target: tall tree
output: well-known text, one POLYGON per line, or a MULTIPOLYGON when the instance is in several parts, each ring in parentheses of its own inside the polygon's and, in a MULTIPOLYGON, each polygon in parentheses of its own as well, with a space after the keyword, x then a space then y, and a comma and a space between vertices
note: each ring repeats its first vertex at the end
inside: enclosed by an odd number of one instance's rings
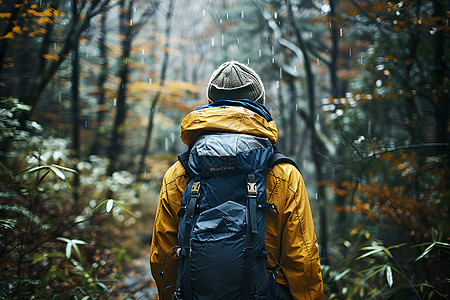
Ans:
POLYGON ((106 44, 107 32, 106 22, 107 20, 107 13, 103 12, 101 16, 100 23, 100 30, 98 44, 101 68, 100 73, 97 80, 97 110, 94 128, 95 128, 94 140, 92 144, 89 152, 96 155, 103 154, 104 143, 106 142, 104 124, 107 111, 105 107, 106 102, 105 99, 106 95, 105 86, 109 71, 108 60, 108 53, 106 44))
MULTIPOLYGON (((150 143, 152 135, 154 123, 154 117, 156 108, 160 101, 161 95, 161 90, 159 90, 152 101, 149 112, 148 124, 146 134, 144 145, 142 149, 141 154, 140 160, 137 171, 137 180, 141 180, 145 167, 145 163, 146 157, 149 151, 150 143)), ((169 45, 171 34, 171 21, 173 13, 174 0, 170 0, 169 6, 166 15, 166 24, 164 40, 165 38, 163 62, 162 60, 160 78, 160 86, 164 87, 169 59, 169 45)))
MULTIPOLYGON (((74 40, 70 42, 73 44, 72 55, 72 72, 71 76, 72 80, 71 88, 72 92, 72 154, 75 161, 74 170, 76 171, 74 175, 73 183, 73 187, 72 194, 77 203, 79 198, 78 194, 78 190, 80 181, 77 166, 76 166, 80 158, 80 140, 79 117, 79 85, 80 81, 79 74, 79 37, 74 36, 74 40)), ((79 20, 79 16, 77 0, 71 0, 72 15, 72 19, 74 24, 78 24, 79 20)))
POLYGON ((140 17, 134 19, 135 7, 135 0, 119 0, 119 7, 120 11, 119 18, 119 27, 121 38, 121 44, 122 52, 119 61, 119 65, 118 76, 120 81, 116 101, 116 115, 114 121, 110 143, 107 154, 109 162, 107 170, 107 174, 110 176, 118 169, 119 163, 119 157, 124 141, 124 126, 127 109, 127 88, 129 81, 130 66, 129 65, 132 43, 137 34, 148 21, 151 16, 156 12, 159 2, 155 1, 146 4, 146 7, 140 17))

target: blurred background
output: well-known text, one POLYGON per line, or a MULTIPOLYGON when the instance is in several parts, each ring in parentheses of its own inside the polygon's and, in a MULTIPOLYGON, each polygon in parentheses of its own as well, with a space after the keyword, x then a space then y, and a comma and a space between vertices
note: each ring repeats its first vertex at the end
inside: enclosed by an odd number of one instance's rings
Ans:
POLYGON ((187 147, 179 138, 181 120, 188 113, 206 102, 205 89, 211 72, 224 61, 233 59, 249 65, 262 77, 268 98, 266 103, 278 125, 279 134, 278 149, 297 161, 306 183, 318 238, 326 299, 448 299, 450 282, 448 213, 450 192, 449 123, 449 2, 440 0, 405 1, 303 0, 197 0, 5 0, 0 5, 0 299, 155 299, 156 291, 149 266, 151 234, 162 177, 167 169, 187 147))

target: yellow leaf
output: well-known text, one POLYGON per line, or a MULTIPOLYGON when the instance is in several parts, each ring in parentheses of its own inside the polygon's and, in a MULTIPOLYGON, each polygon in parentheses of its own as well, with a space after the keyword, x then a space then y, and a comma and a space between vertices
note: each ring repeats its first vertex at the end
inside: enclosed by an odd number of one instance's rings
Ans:
POLYGON ((13 37, 14 36, 12 31, 11 31, 5 35, 1 37, 0 38, 1 39, 12 39, 13 37))
POLYGON ((52 54, 45 54, 42 56, 46 59, 51 60, 58 60, 59 58, 59 56, 52 54))
POLYGON ((22 34, 22 31, 20 27, 18 26, 14 26, 12 30, 13 31, 16 33, 21 34, 22 34))

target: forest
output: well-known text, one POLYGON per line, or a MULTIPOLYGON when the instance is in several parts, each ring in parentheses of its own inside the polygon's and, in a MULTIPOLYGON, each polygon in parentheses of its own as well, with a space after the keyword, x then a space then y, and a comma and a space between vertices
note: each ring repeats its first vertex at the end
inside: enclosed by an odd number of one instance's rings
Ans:
POLYGON ((197 0, 2 0, 0 7, 0 299, 156 299, 157 293, 149 265, 151 235, 163 174, 187 147, 179 138, 181 121, 186 114, 207 103, 205 93, 210 73, 223 62, 232 59, 245 63, 261 75, 267 94, 266 105, 277 123, 279 134, 278 149, 296 161, 305 180, 319 244, 325 299, 450 299, 450 229, 449 218, 450 190, 449 79, 450 55, 449 2, 444 0, 197 0))

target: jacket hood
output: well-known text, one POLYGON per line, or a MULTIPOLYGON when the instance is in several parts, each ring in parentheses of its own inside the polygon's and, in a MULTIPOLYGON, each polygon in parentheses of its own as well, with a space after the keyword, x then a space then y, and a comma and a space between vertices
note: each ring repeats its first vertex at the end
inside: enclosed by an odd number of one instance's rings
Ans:
POLYGON ((258 114, 252 107, 237 105, 233 102, 223 102, 224 105, 219 105, 216 100, 213 105, 208 105, 201 107, 197 110, 190 113, 184 118, 181 124, 181 132, 180 136, 183 142, 187 145, 191 145, 203 131, 208 131, 219 132, 240 133, 258 136, 268 138, 274 144, 278 139, 278 133, 276 123, 270 116, 258 114))

